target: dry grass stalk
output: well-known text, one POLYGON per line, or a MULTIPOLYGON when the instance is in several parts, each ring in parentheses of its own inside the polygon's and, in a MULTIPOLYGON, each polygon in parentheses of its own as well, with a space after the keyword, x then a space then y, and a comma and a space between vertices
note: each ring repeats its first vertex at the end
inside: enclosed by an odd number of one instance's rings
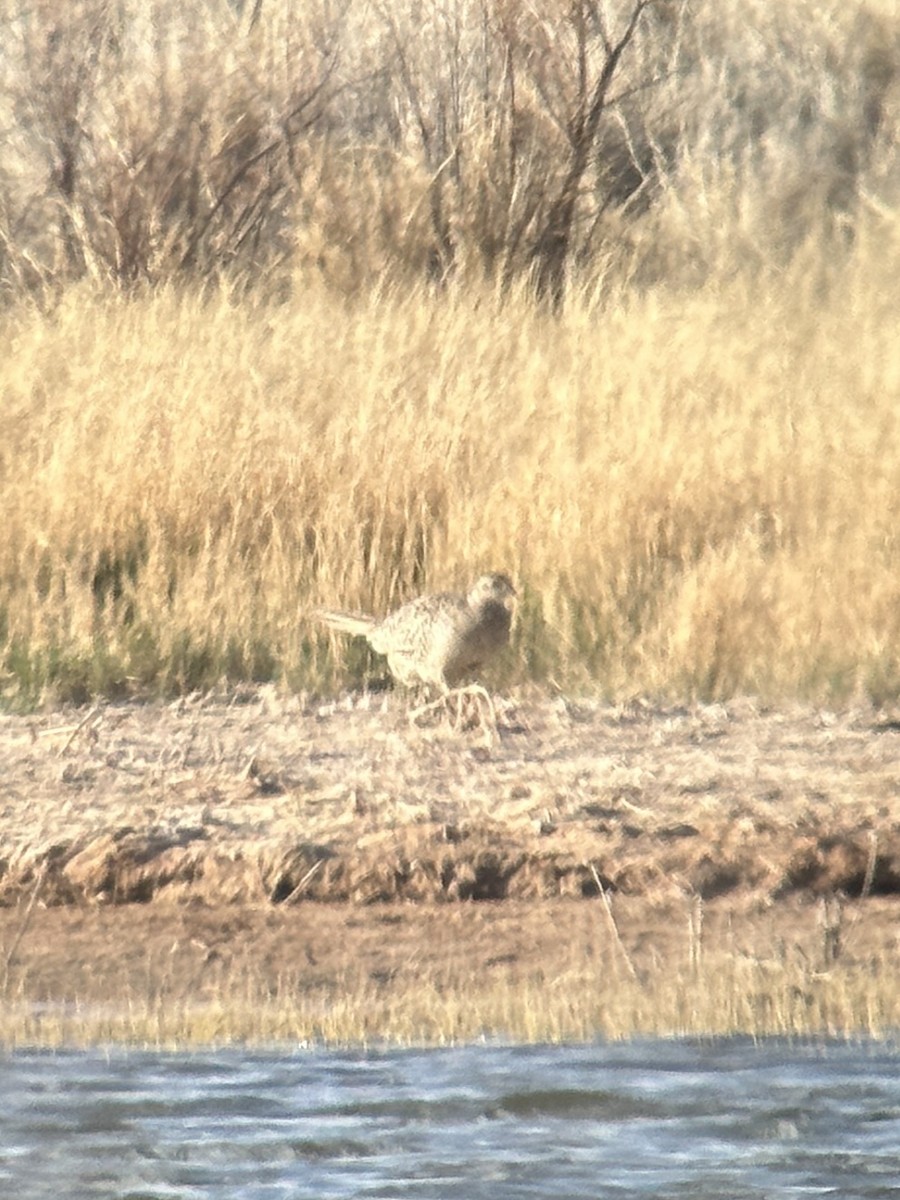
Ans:
POLYGON ((48 864, 45 860, 39 867, 36 872, 34 883, 19 925, 4 956, 2 979, 0 983, 0 995, 6 994, 9 985, 10 973, 17 952, 28 930, 35 907, 42 891, 48 868, 48 864))
POLYGON ((313 864, 304 874, 296 885, 280 903, 288 904, 292 903, 302 896, 306 890, 308 884, 313 877, 321 868, 326 859, 318 859, 313 864))
POLYGON ((623 943, 617 926, 610 899, 594 864, 590 863, 590 872, 604 906, 604 911, 617 948, 629 974, 633 981, 638 982, 638 976, 633 963, 623 943))

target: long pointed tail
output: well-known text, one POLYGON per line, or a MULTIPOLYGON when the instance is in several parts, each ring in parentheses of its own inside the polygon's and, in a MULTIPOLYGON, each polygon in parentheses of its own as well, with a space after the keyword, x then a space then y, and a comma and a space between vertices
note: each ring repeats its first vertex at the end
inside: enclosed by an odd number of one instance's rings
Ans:
POLYGON ((326 610, 318 610, 315 614, 317 619, 337 630, 349 634, 367 636, 377 623, 377 619, 369 615, 326 610))

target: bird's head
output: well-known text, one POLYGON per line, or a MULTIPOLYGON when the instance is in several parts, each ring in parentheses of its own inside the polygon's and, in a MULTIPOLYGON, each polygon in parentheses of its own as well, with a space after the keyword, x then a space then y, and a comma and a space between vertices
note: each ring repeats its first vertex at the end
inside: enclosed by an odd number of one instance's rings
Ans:
POLYGON ((478 578, 469 592, 468 599, 471 606, 476 607, 489 602, 500 603, 508 607, 517 594, 515 588, 509 577, 502 573, 489 573, 478 578))

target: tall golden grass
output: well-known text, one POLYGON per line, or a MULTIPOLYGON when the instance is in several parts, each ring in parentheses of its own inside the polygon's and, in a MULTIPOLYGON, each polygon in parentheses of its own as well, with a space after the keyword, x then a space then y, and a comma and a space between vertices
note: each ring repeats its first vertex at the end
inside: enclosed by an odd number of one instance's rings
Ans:
MULTIPOLYGON (((4 118, 14 133, 0 180, 0 278, 8 303, 0 316, 0 514, 0 693, 5 703, 187 689, 254 677, 322 691, 361 677, 372 665, 354 647, 337 649, 308 619, 318 603, 381 610, 424 588, 463 584, 486 567, 510 570, 522 591, 513 647, 499 677, 605 691, 720 697, 739 691, 837 701, 857 691, 888 700, 900 687, 897 269, 896 169, 889 151, 899 124, 900 26, 889 7, 756 3, 696 13, 667 3, 649 7, 624 57, 572 227, 565 302, 552 312, 529 287, 570 160, 580 49, 589 81, 605 61, 599 26, 579 42, 578 6, 435 5, 422 29, 403 6, 309 7, 302 22, 283 4, 204 6, 201 29, 169 2, 144 9, 79 0, 62 20, 54 5, 6 6, 4 118)), ((608 13, 608 30, 620 29, 628 6, 608 13)))
POLYGON ((896 525, 900 502, 900 344, 895 334, 900 288, 891 265, 898 241, 885 238, 859 245, 815 284, 799 269, 748 288, 739 280, 691 293, 625 295, 613 306, 576 296, 558 318, 537 311, 526 295, 383 293, 346 301, 310 286, 294 304, 275 306, 168 289, 140 299, 69 291, 51 314, 21 306, 2 318, 4 436, 0 450, 0 629, 6 700, 32 704, 48 686, 62 694, 204 687, 222 679, 278 678, 298 687, 331 688, 367 665, 341 660, 308 614, 322 602, 379 611, 422 589, 462 583, 487 566, 509 569, 520 583, 521 601, 506 681, 552 681, 562 687, 714 697, 741 691, 837 700, 860 688, 881 699, 896 693, 900 676, 900 561, 896 525))

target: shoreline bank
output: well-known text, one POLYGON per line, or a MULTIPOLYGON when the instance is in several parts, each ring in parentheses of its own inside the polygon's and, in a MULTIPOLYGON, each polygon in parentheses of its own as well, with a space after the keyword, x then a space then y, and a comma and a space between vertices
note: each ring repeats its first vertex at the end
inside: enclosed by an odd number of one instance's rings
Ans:
POLYGON ((662 708, 527 698, 501 701, 494 742, 443 726, 411 728, 398 697, 351 698, 327 704, 258 689, 237 695, 0 717, 3 760, 0 953, 6 1009, 5 1044, 122 1040, 200 1044, 206 1040, 449 1041, 491 1036, 550 1041, 656 1033, 876 1032, 900 1026, 896 981, 900 869, 900 726, 886 714, 865 707, 834 714, 805 707, 765 708, 752 703, 662 708))

